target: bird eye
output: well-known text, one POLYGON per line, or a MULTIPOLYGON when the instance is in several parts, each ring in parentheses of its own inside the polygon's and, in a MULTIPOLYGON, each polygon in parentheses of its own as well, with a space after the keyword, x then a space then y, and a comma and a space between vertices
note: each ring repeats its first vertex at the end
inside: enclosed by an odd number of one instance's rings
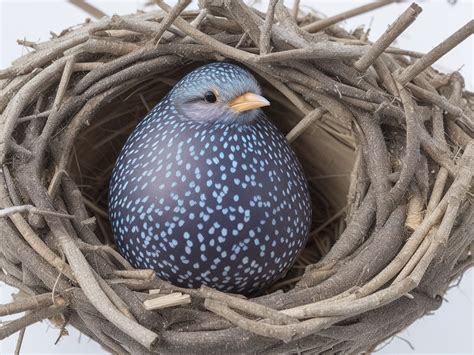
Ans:
POLYGON ((216 102, 217 99, 215 94, 211 91, 207 91, 204 95, 204 100, 209 103, 213 103, 216 102))

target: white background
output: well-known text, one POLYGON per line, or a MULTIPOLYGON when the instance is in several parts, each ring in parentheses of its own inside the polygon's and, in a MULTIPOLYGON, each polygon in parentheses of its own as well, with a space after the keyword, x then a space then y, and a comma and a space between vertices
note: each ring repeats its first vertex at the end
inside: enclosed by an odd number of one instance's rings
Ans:
MULTIPOLYGON (((472 270, 465 274, 459 286, 451 289, 446 296, 446 301, 435 314, 419 320, 379 351, 383 353, 473 354, 473 284, 472 270), (411 343, 415 349, 411 349, 407 342, 411 343)), ((27 39, 31 41, 43 41, 48 39, 50 30, 57 33, 71 25, 81 23, 88 15, 65 1, 15 1, 0 0, 0 69, 8 67, 13 60, 29 50, 16 44, 16 39, 27 39)), ((402 48, 424 52, 428 51, 438 43, 474 17, 474 3, 470 0, 459 1, 455 6, 449 5, 447 0, 416 1, 423 7, 423 11, 413 25, 401 36, 396 44, 402 48)), ((62 339, 57 346, 53 344, 58 335, 58 330, 51 327, 48 322, 45 322, 28 327, 22 349, 22 354, 104 354, 103 350, 93 342, 73 329, 69 328, 70 335, 62 339)), ((386 28, 409 4, 405 2, 388 6, 346 21, 345 28, 352 29, 360 25, 371 25, 370 39, 375 40, 386 28)), ((465 76, 467 88, 473 90, 473 41, 472 37, 440 60, 436 66, 445 71, 459 70, 465 76)), ((329 16, 368 2, 369 1, 322 1, 301 0, 302 7, 312 7, 329 16)), ((143 8, 144 1, 134 1, 93 0, 92 3, 109 15, 116 14, 127 14, 143 8)), ((0 343, 0 354, 13 354, 17 335, 13 335, 0 343)), ((0 303, 5 303, 11 300, 10 294, 15 290, 0 284, 0 303)), ((266 5, 257 0, 260 9, 266 9, 266 5)), ((285 1, 290 5, 293 1, 285 1)), ((176 2, 169 0, 169 4, 176 2)))

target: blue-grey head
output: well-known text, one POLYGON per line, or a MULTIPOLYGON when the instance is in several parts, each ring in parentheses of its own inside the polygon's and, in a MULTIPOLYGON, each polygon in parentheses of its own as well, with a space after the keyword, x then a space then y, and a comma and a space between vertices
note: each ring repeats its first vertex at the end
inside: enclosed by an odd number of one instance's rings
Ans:
POLYGON ((178 111, 186 118, 199 122, 249 122, 253 120, 259 115, 261 107, 270 105, 269 101, 262 96, 260 87, 252 74, 246 70, 236 65, 228 63, 211 63, 195 69, 178 82, 171 92, 170 97, 178 111))

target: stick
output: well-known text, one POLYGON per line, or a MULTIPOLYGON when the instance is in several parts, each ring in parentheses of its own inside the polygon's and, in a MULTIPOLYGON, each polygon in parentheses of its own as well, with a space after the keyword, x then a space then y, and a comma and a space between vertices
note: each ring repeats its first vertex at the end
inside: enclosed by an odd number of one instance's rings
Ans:
POLYGON ((57 91, 52 107, 52 111, 57 111, 62 101, 67 89, 71 75, 73 71, 73 67, 76 60, 75 56, 70 56, 72 57, 69 57, 63 70, 63 72, 57 91))
POLYGON ((418 59, 411 65, 404 69, 404 70, 398 77, 398 81, 403 85, 405 85, 440 58, 474 33, 474 20, 471 20, 465 25, 422 57, 418 59))
POLYGON ((57 218, 45 216, 45 219, 60 245, 70 265, 73 270, 79 284, 87 297, 97 310, 108 320, 124 332, 139 342, 148 349, 152 349, 158 340, 158 335, 132 320, 121 312, 112 302, 101 287, 95 276, 94 272, 72 238, 67 232, 61 221, 57 218))
MULTIPOLYGON (((409 83, 405 86, 416 96, 422 99, 434 104, 440 108, 452 114, 451 119, 462 116, 464 111, 458 106, 450 102, 445 98, 440 95, 430 91, 424 89, 418 86, 411 83, 409 83)), ((474 130, 474 124, 471 120, 469 127, 472 130, 474 130)))
POLYGON ((176 293, 173 293, 168 295, 160 296, 152 299, 146 300, 143 304, 146 310, 153 310, 167 308, 191 303, 191 299, 190 295, 186 294, 183 295, 180 291, 176 293))
POLYGON ((296 22, 299 12, 300 0, 294 0, 293 6, 292 9, 292 16, 296 22))
POLYGON ((18 118, 18 123, 20 123, 40 118, 48 117, 51 112, 51 110, 49 110, 36 114, 30 115, 18 118))
POLYGON ((462 200, 468 191, 471 180, 474 173, 474 143, 471 143, 466 149, 463 156, 465 158, 463 162, 464 163, 455 180, 441 201, 436 208, 430 215, 425 217, 424 219, 405 244, 394 260, 382 271, 375 277, 357 291, 358 297, 366 296, 374 291, 390 280, 394 276, 403 268, 415 252, 417 248, 430 230, 441 218, 445 212, 450 201, 462 200))
POLYGON ((24 335, 25 335, 26 327, 22 329, 21 329, 18 337, 14 354, 16 355, 20 355, 22 343, 23 343, 24 335))
POLYGON ((380 1, 376 1, 369 4, 358 7, 328 18, 320 20, 308 25, 301 27, 305 30, 312 33, 317 32, 323 29, 335 24, 339 22, 347 19, 376 9, 390 4, 398 0, 382 0, 380 1))
POLYGON ((251 320, 232 310, 221 302, 210 299, 206 299, 204 305, 209 310, 219 315, 240 327, 247 330, 265 337, 269 337, 279 339, 288 342, 295 339, 302 338, 339 321, 343 317, 336 317, 316 318, 304 321, 299 323, 287 325, 279 325, 269 324, 265 322, 251 320))
MULTIPOLYGON (((187 6, 191 3, 191 0, 179 0, 177 4, 170 10, 166 16, 160 23, 160 27, 157 31, 155 36, 156 40, 156 46, 160 41, 161 37, 166 30, 170 27, 173 22, 187 6)), ((161 8, 160 3, 165 3, 161 0, 155 0, 161 8)))
POLYGON ((297 125, 292 128, 292 129, 286 136, 287 141, 290 143, 294 142, 299 136, 315 122, 320 119, 326 110, 320 107, 315 109, 306 115, 303 119, 299 121, 297 125))
POLYGON ((354 67, 361 72, 365 72, 377 59, 392 42, 405 30, 413 23, 422 10, 416 3, 412 3, 389 27, 360 59, 354 63, 354 67))
POLYGON ((38 322, 47 318, 50 318, 54 316, 62 313, 66 307, 66 303, 63 299, 61 305, 57 305, 35 311, 32 311, 24 316, 18 319, 12 321, 7 324, 0 327, 0 341, 11 335, 30 325, 38 322))
POLYGON ((366 52, 369 46, 344 45, 340 43, 326 41, 314 44, 308 47, 276 52, 260 56, 255 58, 257 63, 266 63, 288 61, 302 59, 351 59, 358 58, 366 52))
MULTIPOLYGON (((207 45, 226 56, 242 62, 246 62, 253 59, 254 61, 259 57, 253 54, 248 53, 225 44, 202 32, 193 27, 191 24, 179 17, 176 17, 173 24, 187 35, 191 37, 198 42, 207 45)), ((165 11, 169 13, 173 9, 160 0, 155 0, 160 7, 165 11)))
POLYGON ((260 54, 263 55, 268 53, 271 51, 270 42, 272 30, 272 26, 274 19, 275 7, 278 0, 270 0, 268 6, 267 12, 264 23, 261 27, 260 40, 260 54))
POLYGON ((27 311, 41 308, 48 307, 54 304, 59 305, 64 303, 64 300, 59 296, 53 297, 52 293, 46 293, 37 296, 29 297, 22 299, 6 304, 0 306, 0 317, 10 315, 27 311))
POLYGON ((297 319, 287 315, 283 314, 278 311, 263 305, 225 293, 215 290, 202 285, 200 290, 204 297, 218 301, 223 303, 230 307, 235 308, 248 314, 270 319, 278 324, 291 324, 298 323, 297 319))
POLYGON ((14 206, 6 208, 0 209, 0 218, 10 216, 17 213, 29 213, 36 214, 44 216, 48 215, 49 216, 53 216, 57 217, 71 219, 75 217, 69 214, 53 211, 38 208, 32 205, 23 205, 21 206, 14 206))
POLYGON ((94 6, 88 3, 87 1, 83 0, 68 0, 70 3, 76 6, 92 16, 93 17, 97 19, 101 19, 102 17, 107 16, 106 14, 94 6))

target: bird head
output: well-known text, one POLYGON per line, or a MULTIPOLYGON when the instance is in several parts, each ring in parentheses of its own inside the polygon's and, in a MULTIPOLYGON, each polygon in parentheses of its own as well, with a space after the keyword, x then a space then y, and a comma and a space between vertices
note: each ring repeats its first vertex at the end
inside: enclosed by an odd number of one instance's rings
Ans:
POLYGON ((261 90, 255 78, 246 70, 236 65, 225 63, 212 63, 198 68, 191 72, 178 82, 171 92, 170 97, 178 111, 186 118, 202 123, 211 122, 250 122, 258 116, 261 107, 270 105, 270 102, 261 95, 261 90))

